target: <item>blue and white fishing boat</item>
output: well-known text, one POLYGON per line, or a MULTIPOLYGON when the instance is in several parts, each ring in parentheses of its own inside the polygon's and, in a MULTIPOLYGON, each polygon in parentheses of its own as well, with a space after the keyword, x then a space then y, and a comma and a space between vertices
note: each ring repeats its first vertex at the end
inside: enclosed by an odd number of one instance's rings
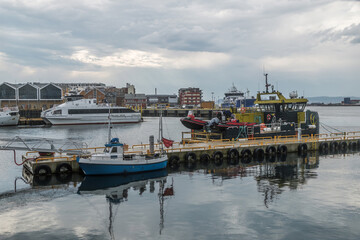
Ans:
POLYGON ((124 154, 124 144, 119 142, 119 138, 111 138, 111 128, 110 117, 109 119, 109 142, 105 144, 105 150, 101 153, 94 153, 90 155, 86 156, 82 156, 77 158, 80 167, 86 175, 104 175, 119 174, 134 173, 152 171, 166 168, 168 160, 166 152, 161 149, 161 153, 137 154, 132 153, 130 154, 124 154))

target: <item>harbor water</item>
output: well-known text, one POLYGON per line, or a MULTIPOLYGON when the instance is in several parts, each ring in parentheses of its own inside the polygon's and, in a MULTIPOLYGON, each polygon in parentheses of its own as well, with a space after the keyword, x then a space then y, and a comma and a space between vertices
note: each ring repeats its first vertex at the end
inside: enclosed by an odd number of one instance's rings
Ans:
MULTIPOLYGON (((28 178, 21 167, 15 165, 12 151, 0 151, 0 239, 175 239, 360 239, 360 152, 333 153, 324 155, 312 153, 304 157, 289 154, 286 159, 273 159, 259 163, 255 161, 233 165, 224 164, 220 166, 197 164, 191 167, 182 165, 177 169, 170 169, 148 173, 120 176, 86 177, 76 174, 64 177, 28 178)), ((103 146, 108 137, 107 125, 88 126, 18 127, 8 127, 0 128, 0 139, 10 139, 16 136, 67 139, 71 141, 86 142, 89 147, 103 146)), ((325 134, 328 130, 337 131, 360 131, 360 107, 311 107, 310 110, 318 111, 324 127, 320 131, 325 134)), ((111 134, 129 145, 147 143, 150 135, 158 136, 158 118, 145 118, 144 122, 136 124, 115 125, 111 134)), ((164 137, 179 141, 182 131, 188 131, 181 124, 178 118, 163 118, 163 127, 164 137)), ((24 152, 18 151, 16 156, 18 160, 24 152)))

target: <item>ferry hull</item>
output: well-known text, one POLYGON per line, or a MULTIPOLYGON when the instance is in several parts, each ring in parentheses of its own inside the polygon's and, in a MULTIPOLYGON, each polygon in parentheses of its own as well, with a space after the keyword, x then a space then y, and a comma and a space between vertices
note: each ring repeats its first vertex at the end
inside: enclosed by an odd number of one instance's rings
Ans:
POLYGON ((105 164, 87 163, 83 163, 79 162, 79 164, 80 168, 84 171, 85 175, 111 175, 118 174, 135 173, 153 171, 162 169, 166 168, 168 160, 167 161, 167 157, 165 160, 158 162, 154 163, 134 164, 105 164))
MULTIPOLYGON (((43 119, 47 122, 48 122, 53 125, 76 125, 95 124, 103 124, 108 123, 108 116, 101 116, 103 117, 95 116, 88 116, 84 117, 47 117, 43 119)), ((134 123, 137 123, 141 121, 141 117, 139 113, 139 116, 127 117, 119 117, 111 116, 111 120, 112 124, 134 123)))
POLYGON ((0 126, 14 126, 18 125, 19 120, 19 116, 0 116, 0 126))

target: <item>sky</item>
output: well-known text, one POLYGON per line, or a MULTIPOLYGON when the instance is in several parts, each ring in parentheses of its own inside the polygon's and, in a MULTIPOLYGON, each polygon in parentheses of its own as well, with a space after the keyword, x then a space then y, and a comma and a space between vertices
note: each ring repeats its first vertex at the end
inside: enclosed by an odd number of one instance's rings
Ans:
POLYGON ((299 94, 307 97, 322 96, 360 96, 360 1, 300 0, 152 0, 31 0, 0 0, 0 82, 20 83, 31 82, 101 82, 111 86, 122 87, 129 83, 134 84, 137 93, 153 94, 156 87, 158 94, 177 94, 179 88, 197 87, 203 90, 203 100, 223 98, 225 93, 233 84, 240 90, 255 95, 258 90, 263 91, 265 82, 263 74, 268 73, 269 82, 287 96, 290 91, 297 90, 299 94))

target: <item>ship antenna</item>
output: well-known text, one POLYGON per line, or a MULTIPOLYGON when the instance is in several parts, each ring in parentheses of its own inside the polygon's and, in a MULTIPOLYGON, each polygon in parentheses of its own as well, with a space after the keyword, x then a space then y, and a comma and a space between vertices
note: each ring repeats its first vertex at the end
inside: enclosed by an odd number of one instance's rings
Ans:
POLYGON ((268 88, 270 85, 269 83, 268 85, 268 79, 267 78, 268 74, 266 73, 264 73, 266 85, 265 83, 266 91, 266 93, 269 93, 268 88))

